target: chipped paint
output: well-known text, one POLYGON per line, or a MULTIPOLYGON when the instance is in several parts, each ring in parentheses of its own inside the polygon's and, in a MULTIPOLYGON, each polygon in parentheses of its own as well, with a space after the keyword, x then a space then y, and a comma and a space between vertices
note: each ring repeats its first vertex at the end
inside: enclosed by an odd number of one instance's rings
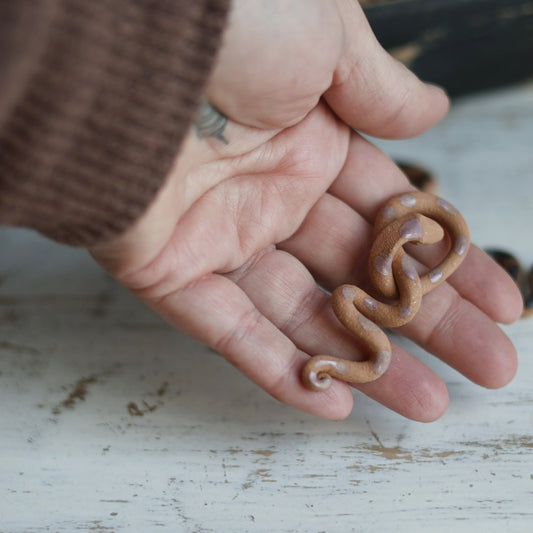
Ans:
POLYGON ((52 409, 53 414, 58 415, 62 412, 63 409, 73 409, 75 405, 86 400, 88 392, 89 385, 94 385, 97 381, 95 374, 87 377, 81 378, 71 387, 67 397, 52 409))

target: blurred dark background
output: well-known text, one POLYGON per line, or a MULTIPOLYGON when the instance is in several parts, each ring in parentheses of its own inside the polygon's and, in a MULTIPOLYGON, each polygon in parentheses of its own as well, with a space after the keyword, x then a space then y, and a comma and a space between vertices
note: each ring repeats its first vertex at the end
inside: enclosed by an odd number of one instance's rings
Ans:
POLYGON ((371 26, 381 44, 416 73, 421 79, 443 86, 451 96, 456 96, 511 84, 533 78, 533 0, 361 0, 371 26))

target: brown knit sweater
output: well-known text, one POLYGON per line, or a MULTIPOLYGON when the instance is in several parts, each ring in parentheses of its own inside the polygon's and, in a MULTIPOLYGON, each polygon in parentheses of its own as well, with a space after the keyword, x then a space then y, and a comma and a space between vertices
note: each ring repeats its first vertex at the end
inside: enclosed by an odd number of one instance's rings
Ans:
POLYGON ((219 44, 230 0, 0 0, 0 223, 33 228, 58 241, 79 246, 89 246, 109 239, 125 230, 143 213, 165 178, 196 109, 219 44))

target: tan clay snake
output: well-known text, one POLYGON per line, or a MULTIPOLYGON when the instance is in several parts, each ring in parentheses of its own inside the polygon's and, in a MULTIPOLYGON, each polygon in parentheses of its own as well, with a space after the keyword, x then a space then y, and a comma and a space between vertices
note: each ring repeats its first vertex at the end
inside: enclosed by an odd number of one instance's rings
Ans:
POLYGON ((386 335, 376 324, 386 327, 399 327, 411 321, 421 305, 422 297, 445 281, 459 266, 466 256, 470 244, 468 227, 459 212, 445 200, 428 193, 414 191, 395 196, 382 207, 375 221, 374 234, 375 238, 369 255, 369 270, 372 283, 385 299, 394 300, 391 304, 379 302, 358 287, 351 285, 342 285, 333 292, 331 301, 333 310, 341 323, 366 344, 371 355, 367 361, 356 362, 325 355, 318 355, 311 358, 304 367, 302 375, 304 384, 311 390, 320 391, 329 388, 332 377, 350 383, 363 383, 377 380, 387 369, 391 359, 391 345, 386 335), (409 242, 420 244, 433 244, 443 239, 446 232, 451 240, 450 250, 441 263, 422 276, 418 275, 413 260, 403 251, 403 245, 409 242))

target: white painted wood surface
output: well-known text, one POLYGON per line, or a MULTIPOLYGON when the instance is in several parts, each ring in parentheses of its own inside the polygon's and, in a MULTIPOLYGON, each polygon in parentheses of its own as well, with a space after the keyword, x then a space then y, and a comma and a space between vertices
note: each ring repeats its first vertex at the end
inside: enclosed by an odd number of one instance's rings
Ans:
MULTIPOLYGON (((450 390, 451 406, 441 421, 426 425, 405 420, 357 393, 353 416, 340 423, 321 421, 278 404, 210 351, 174 331, 103 274, 84 252, 57 246, 27 231, 0 229, 0 532, 9 533, 96 531, 115 532, 288 532, 491 531, 528 532, 533 530, 533 318, 506 328, 520 353, 520 371, 511 385, 499 391, 482 390, 415 348, 415 352, 442 375, 450 390)), ((525 86, 458 101, 443 124, 419 139, 398 143, 378 143, 390 153, 426 164, 438 174, 441 194, 458 206, 469 223, 475 241, 481 245, 500 245, 516 253, 525 264, 533 264, 533 85, 525 86)))

